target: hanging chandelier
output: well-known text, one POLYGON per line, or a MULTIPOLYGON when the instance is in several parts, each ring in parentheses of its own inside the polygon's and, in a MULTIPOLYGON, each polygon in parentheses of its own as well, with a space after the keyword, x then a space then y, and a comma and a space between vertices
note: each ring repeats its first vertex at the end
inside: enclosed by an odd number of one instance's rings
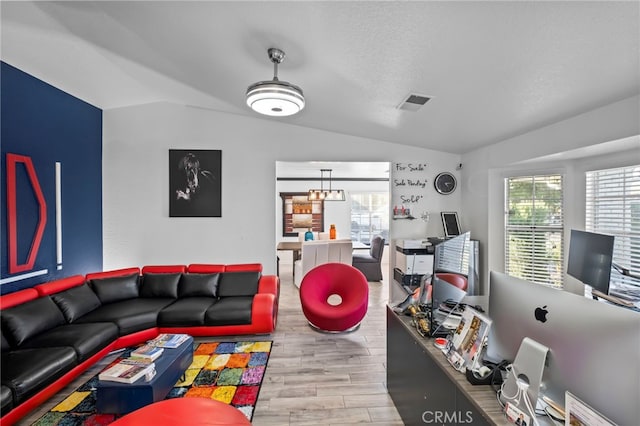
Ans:
POLYGON ((345 201, 345 194, 344 190, 340 189, 332 189, 332 176, 331 178, 332 169, 321 169, 321 189, 310 189, 308 192, 308 201, 316 201, 320 200, 327 201, 345 201), (324 177, 326 171, 329 175, 329 189, 327 190, 324 189, 324 177))
POLYGON ((271 116, 287 116, 295 114, 302 110, 305 105, 305 100, 302 89, 297 86, 284 81, 280 81, 277 76, 278 66, 284 59, 285 52, 276 48, 270 48, 268 51, 269 58, 274 63, 274 75, 273 80, 257 82, 248 87, 246 94, 246 104, 258 113, 271 116))

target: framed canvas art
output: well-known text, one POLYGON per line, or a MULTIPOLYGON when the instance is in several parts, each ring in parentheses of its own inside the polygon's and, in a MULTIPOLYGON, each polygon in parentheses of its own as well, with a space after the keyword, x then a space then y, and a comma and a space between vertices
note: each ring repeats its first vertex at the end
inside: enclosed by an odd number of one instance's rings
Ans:
POLYGON ((306 193, 280 193, 283 204, 283 236, 296 236, 301 232, 303 233, 310 229, 314 232, 324 232, 324 201, 320 200, 308 201, 308 194, 306 193))
POLYGON ((221 217, 221 150, 181 150, 169 149, 169 217, 221 217))

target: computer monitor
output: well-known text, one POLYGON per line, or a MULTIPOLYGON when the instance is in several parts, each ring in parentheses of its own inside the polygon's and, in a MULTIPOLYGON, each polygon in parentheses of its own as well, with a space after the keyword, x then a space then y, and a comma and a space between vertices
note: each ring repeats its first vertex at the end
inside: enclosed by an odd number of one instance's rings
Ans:
POLYGON ((614 245, 614 238, 613 236, 572 229, 570 239, 567 273, 584 284, 588 285, 604 294, 609 294, 609 286, 614 245))
POLYGON ((540 393, 562 404, 567 390, 618 424, 636 424, 640 418, 640 347, 640 313, 635 311, 600 302, 561 290, 519 279, 499 272, 490 271, 488 314, 492 321, 485 359, 493 361, 514 360, 523 338, 528 337, 548 347, 549 351, 540 393))

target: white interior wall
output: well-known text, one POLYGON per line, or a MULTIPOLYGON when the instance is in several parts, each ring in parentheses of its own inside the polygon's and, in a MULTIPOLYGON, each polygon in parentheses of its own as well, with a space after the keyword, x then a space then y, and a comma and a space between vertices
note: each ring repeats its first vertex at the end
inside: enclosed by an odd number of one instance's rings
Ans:
MULTIPOLYGON (((489 270, 504 271, 504 221, 503 202, 504 196, 503 179, 507 174, 514 175, 532 172, 561 171, 565 177, 565 225, 567 229, 584 227, 584 194, 584 181, 583 174, 586 166, 593 169, 614 167, 637 163, 640 159, 639 150, 589 157, 579 160, 540 163, 523 161, 579 149, 640 134, 640 96, 634 96, 597 109, 463 155, 462 186, 462 206, 472 238, 480 240, 481 250, 481 291, 486 293, 489 270)), ((580 287, 569 281, 568 290, 582 292, 580 287)))
MULTIPOLYGON (((277 199, 275 175, 275 161, 378 161, 401 162, 423 161, 431 165, 430 179, 441 170, 454 170, 461 158, 457 155, 290 125, 283 119, 252 118, 166 103, 155 103, 103 111, 103 193, 104 269, 151 264, 226 263, 257 262, 263 263, 265 273, 276 273, 276 243, 279 237, 276 228, 277 199), (168 213, 168 149, 222 149, 222 218, 169 218, 168 213)), ((448 197, 438 196, 431 185, 424 189, 424 201, 431 211, 460 210, 460 190, 448 197)), ((390 235, 424 238, 424 231, 417 221, 392 221, 390 235)))

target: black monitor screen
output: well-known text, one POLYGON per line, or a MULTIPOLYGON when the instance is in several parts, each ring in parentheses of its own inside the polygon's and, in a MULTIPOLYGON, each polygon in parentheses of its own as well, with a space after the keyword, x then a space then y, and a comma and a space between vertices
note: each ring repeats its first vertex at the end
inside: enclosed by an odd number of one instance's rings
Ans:
POLYGON ((449 237, 456 236, 460 235, 460 230, 457 213, 453 212, 441 212, 442 219, 445 233, 445 237, 449 237))
POLYGON ((608 294, 614 244, 614 237, 612 236, 576 230, 571 230, 567 273, 587 285, 605 294, 608 294))

